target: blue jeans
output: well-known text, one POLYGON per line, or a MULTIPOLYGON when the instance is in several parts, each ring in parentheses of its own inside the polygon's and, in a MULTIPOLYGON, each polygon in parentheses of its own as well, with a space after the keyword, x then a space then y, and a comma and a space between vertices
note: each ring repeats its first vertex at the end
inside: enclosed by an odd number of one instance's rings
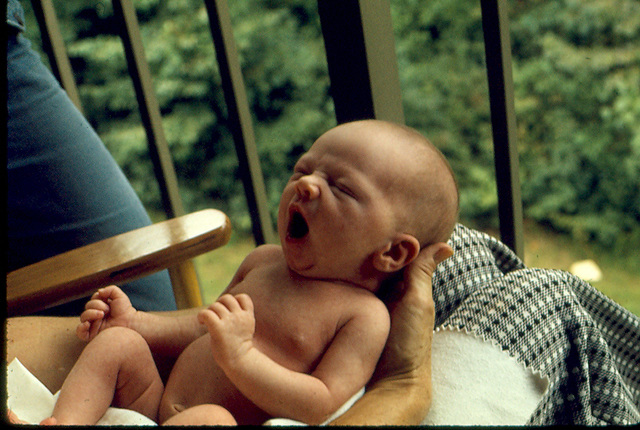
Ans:
MULTIPOLYGON (((8 247, 7 268, 11 271, 68 250, 150 224, 150 220, 138 197, 94 130, 75 107, 52 74, 44 65, 21 33, 11 31, 7 43, 7 129, 7 177, 8 181, 7 224, 8 247)), ((122 286, 138 310, 169 310, 176 308, 168 273, 163 271, 122 286)), ((44 312, 50 315, 76 315, 82 312, 85 299, 44 312)))

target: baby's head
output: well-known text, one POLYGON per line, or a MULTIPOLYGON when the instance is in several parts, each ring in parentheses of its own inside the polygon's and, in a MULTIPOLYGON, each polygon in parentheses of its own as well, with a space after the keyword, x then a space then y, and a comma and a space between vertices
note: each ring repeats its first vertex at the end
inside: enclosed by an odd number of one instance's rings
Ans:
POLYGON ((381 282, 411 262, 425 245, 448 240, 456 221, 458 209, 458 191, 451 169, 443 156, 428 140, 410 128, 378 120, 364 120, 341 125, 324 133, 299 160, 281 198, 278 219, 278 226, 284 252, 291 269, 304 276, 342 281, 362 286, 376 292, 381 282))

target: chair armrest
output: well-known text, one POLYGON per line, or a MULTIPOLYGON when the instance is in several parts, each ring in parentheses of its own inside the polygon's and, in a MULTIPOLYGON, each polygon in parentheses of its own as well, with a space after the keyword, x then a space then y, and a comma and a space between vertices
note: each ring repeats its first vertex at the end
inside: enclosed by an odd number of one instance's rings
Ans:
POLYGON ((104 286, 126 282, 175 265, 226 244, 230 238, 231 230, 230 222, 224 213, 213 209, 206 209, 128 232, 78 248, 11 272, 7 276, 7 307, 9 315, 26 314, 88 295, 96 289, 104 286))

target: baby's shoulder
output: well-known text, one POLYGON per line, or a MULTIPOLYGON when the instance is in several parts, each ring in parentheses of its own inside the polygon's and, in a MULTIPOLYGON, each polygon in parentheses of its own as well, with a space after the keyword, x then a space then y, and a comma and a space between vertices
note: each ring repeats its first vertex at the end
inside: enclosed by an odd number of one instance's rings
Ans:
POLYGON ((279 258, 283 259, 281 247, 274 245, 261 245, 256 248, 247 255, 239 266, 231 283, 230 287, 242 281, 247 275, 251 271, 264 265, 270 261, 275 261, 279 258))
POLYGON ((390 315, 387 307, 384 302, 372 293, 368 291, 360 291, 350 295, 343 300, 342 315, 342 323, 337 326, 344 328, 349 327, 348 331, 351 333, 366 333, 369 339, 376 339, 383 344, 386 340, 390 327, 390 315))
POLYGON ((269 244, 265 244, 257 247, 253 250, 251 254, 255 254, 263 257, 266 256, 275 256, 279 255, 279 256, 283 255, 282 247, 278 245, 269 244))
POLYGON ((352 287, 346 290, 342 298, 343 305, 352 316, 370 316, 374 318, 389 316, 388 308, 383 301, 370 291, 364 289, 352 287))
POLYGON ((279 258, 284 258, 281 246, 275 245, 267 244, 259 246, 249 253, 245 259, 242 264, 244 266, 248 269, 264 264, 268 262, 272 262, 279 258))

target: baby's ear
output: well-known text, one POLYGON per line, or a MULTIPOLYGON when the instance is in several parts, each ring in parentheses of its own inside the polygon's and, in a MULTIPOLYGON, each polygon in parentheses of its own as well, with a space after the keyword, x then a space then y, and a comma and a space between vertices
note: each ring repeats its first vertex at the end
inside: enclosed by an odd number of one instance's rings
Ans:
POLYGON ((375 252, 373 260, 374 267, 381 272, 392 273, 401 269, 413 261, 418 255, 420 251, 420 243, 414 236, 402 233, 397 235, 392 242, 388 243, 386 247, 382 248, 375 252))

